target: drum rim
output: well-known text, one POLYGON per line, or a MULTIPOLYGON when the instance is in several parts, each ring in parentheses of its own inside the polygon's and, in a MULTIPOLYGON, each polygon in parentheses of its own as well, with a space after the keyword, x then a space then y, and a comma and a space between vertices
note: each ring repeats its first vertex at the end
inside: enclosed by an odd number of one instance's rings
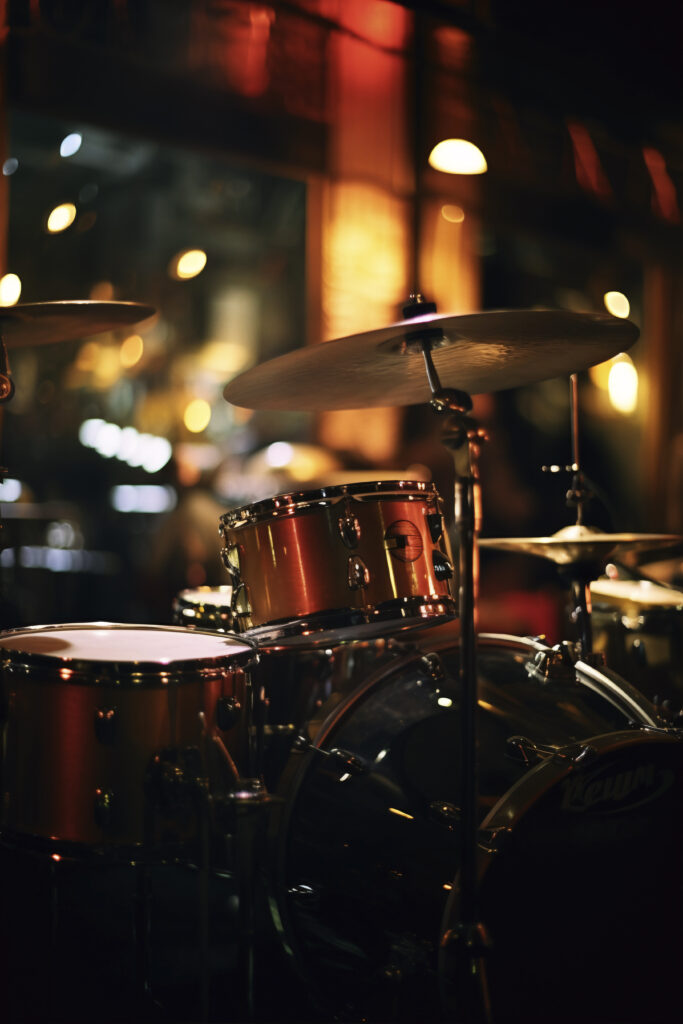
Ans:
POLYGON ((332 485, 316 489, 287 492, 230 510, 220 516, 221 532, 227 528, 236 528, 257 523, 264 518, 272 518, 279 515, 291 515, 293 511, 301 511, 322 506, 329 507, 348 497, 360 502, 365 497, 373 498, 382 497, 411 497, 415 495, 428 499, 435 498, 440 505, 441 499, 434 482, 416 481, 399 479, 395 481, 382 481, 332 485))
POLYGON ((189 629, 176 625, 99 622, 79 622, 28 626, 0 632, 0 672, 36 668, 52 670, 67 669, 72 673, 66 683, 84 685, 113 685, 120 687, 129 684, 133 687, 165 685, 169 682, 196 682, 198 673, 215 676, 235 668, 247 669, 257 655, 255 643, 248 638, 229 633, 205 630, 189 629), (156 632, 160 634, 178 633, 195 638, 205 636, 214 642, 232 639, 239 643, 241 649, 219 655, 178 658, 164 662, 145 660, 126 660, 102 659, 29 651, 13 646, 3 646, 3 642, 29 635, 56 633, 60 631, 93 629, 108 630, 156 632))
MULTIPOLYGON (((249 638, 260 646, 264 643, 276 643, 301 637, 314 641, 317 634, 343 628, 352 628, 368 625, 375 625, 379 628, 398 624, 392 636, 406 628, 408 622, 413 628, 426 627, 444 619, 457 618, 458 611, 456 602, 451 597, 435 598, 431 596, 414 595, 409 597, 396 598, 368 608, 356 608, 350 607, 321 610, 301 617, 275 620, 244 628, 240 635, 249 638), (426 609, 427 615, 421 610, 426 609)), ((248 617, 236 614, 236 622, 248 617)))

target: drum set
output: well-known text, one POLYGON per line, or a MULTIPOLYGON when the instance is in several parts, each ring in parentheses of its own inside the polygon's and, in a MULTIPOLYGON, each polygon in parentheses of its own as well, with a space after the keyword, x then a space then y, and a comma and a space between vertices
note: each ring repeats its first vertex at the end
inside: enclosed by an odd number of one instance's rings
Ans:
MULTIPOLYGON (((624 620, 619 589, 598 577, 608 555, 675 544, 674 536, 601 533, 583 525, 584 490, 575 429, 572 491, 578 523, 548 538, 489 539, 489 546, 541 555, 561 565, 570 583, 581 640, 549 646, 540 638, 476 633, 477 560, 481 499, 477 456, 487 437, 471 416, 470 395, 573 374, 626 348, 638 335, 633 324, 608 316, 550 311, 515 311, 439 317, 433 306, 413 296, 401 321, 388 327, 292 352, 242 373, 225 388, 228 401, 254 408, 313 410, 430 402, 455 461, 454 545, 448 533, 444 501, 431 483, 402 480, 343 484, 287 494, 228 511, 219 520, 226 585, 184 591, 176 597, 170 626, 95 622, 28 627, 0 633, 1 848, 7 851, 4 888, 21 907, 21 867, 29 859, 50 903, 48 957, 53 959, 70 926, 68 896, 90 871, 91 916, 79 917, 79 939, 111 933, 100 892, 107 872, 129 873, 132 897, 126 954, 90 955, 77 983, 87 995, 75 1004, 64 990, 31 1016, 10 999, 10 1019, 285 1021, 669 1021, 677 1003, 683 939, 683 737, 669 702, 682 691, 674 668, 668 691, 653 692, 641 661, 626 658, 638 645, 592 615, 602 601, 624 620), (178 996, 188 957, 160 965, 159 950, 174 927, 191 949, 190 995, 178 996), (117 988, 130 993, 126 1014, 111 992, 117 988)), ((6 311, 0 329, 8 342, 79 321, 80 334, 144 315, 135 305, 57 303, 6 311)))

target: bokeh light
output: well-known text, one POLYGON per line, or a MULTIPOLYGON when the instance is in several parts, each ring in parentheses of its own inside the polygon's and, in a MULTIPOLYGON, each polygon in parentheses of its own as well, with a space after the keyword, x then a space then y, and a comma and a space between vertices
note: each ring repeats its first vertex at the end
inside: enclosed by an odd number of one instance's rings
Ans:
POLYGON ((470 175, 481 174, 487 171, 487 163, 483 153, 475 144, 463 139, 446 139, 438 143, 432 150, 429 156, 429 164, 435 169, 445 173, 470 175))
POLYGON ((211 417, 211 408, 208 402, 203 399, 194 399, 188 403, 185 409, 183 419, 185 425, 188 430, 193 433, 200 433, 208 427, 211 417))
POLYGON ((622 353, 614 362, 609 372, 608 385, 608 391, 610 402, 613 408, 619 412, 626 415, 635 411, 638 399, 638 372, 629 356, 622 353))
POLYGON ((64 137, 60 145, 60 155, 64 158, 72 156, 81 148, 82 142, 82 136, 78 133, 71 133, 64 137))
POLYGON ((458 224, 463 222, 465 218, 465 214, 462 208, 455 204, 444 204, 441 209, 441 215, 443 219, 450 223, 458 224))
POLYGON ((198 249, 190 249, 179 252, 175 255, 169 266, 169 272, 171 276, 179 280, 185 280, 193 278, 200 274, 206 265, 207 261, 206 253, 202 250, 198 249))
POLYGON ((11 273, 6 273, 0 280, 0 306, 6 307, 14 305, 18 300, 21 294, 22 286, 21 280, 18 275, 11 273))
POLYGON ((630 311, 630 304, 628 298, 622 292, 616 291, 609 291, 604 294, 603 300, 605 307, 613 316, 621 318, 628 318, 630 311))
POLYGON ((119 354, 120 363, 125 368, 131 368, 137 364, 142 357, 144 350, 144 343, 142 338, 138 334, 133 334, 126 338, 122 343, 119 354))
POLYGON ((63 203, 54 208, 48 216, 46 225, 49 233, 58 233, 68 228, 74 222, 76 215, 76 208, 74 204, 70 203, 63 203))

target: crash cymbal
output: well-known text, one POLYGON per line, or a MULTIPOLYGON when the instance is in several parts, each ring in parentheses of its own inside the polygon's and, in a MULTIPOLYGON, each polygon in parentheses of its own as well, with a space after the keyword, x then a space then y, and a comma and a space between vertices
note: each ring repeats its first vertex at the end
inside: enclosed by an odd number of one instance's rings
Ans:
POLYGON ((71 340, 136 323, 147 318, 155 313, 155 308, 141 303, 117 301, 76 300, 20 304, 9 307, 0 308, 0 336, 8 349, 71 340))
POLYGON ((629 321, 602 314, 544 310, 510 310, 458 315, 427 314, 378 329, 292 351, 246 371, 228 383, 223 396, 236 405, 251 408, 313 411, 427 403, 431 397, 419 340, 426 335, 432 339, 433 359, 443 387, 455 388, 474 394, 510 388, 576 372, 607 359, 628 347, 638 338, 638 328, 629 321))
POLYGON ((617 549, 621 552, 655 549, 674 546, 683 540, 680 536, 672 535, 624 533, 605 533, 595 528, 576 524, 565 527, 549 537, 511 538, 488 538, 479 540, 479 547, 530 554, 545 558, 559 565, 567 565, 598 561, 606 558, 617 549))

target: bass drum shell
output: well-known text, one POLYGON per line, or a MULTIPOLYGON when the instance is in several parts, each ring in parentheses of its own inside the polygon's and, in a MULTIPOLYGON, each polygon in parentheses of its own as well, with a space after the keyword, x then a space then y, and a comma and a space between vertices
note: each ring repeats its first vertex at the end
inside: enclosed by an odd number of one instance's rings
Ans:
MULTIPOLYGON (((459 770, 458 647, 450 644, 435 652, 412 653, 371 676, 334 710, 315 736, 312 749, 292 755, 279 792, 285 801, 280 819, 274 822, 273 912, 282 939, 323 1013, 339 1014, 345 1019, 395 1020, 436 1019, 440 1013, 437 955, 444 911, 457 872, 460 843, 457 808, 460 804, 459 770)), ((480 798, 481 820, 528 771, 506 741, 521 734, 533 743, 560 748, 636 724, 655 725, 655 709, 630 686, 596 670, 580 666, 545 680, 527 671, 533 659, 546 650, 543 645, 510 637, 481 636, 478 641, 480 798)))
MULTIPOLYGON (((680 1018, 680 965, 683 960, 683 742, 678 735, 643 731, 610 734, 581 745, 582 761, 555 757, 537 766, 507 793, 481 826, 487 850, 482 859, 479 906, 491 946, 486 969, 493 1021, 514 1024, 522 1020, 531 1024, 589 1022, 668 1022, 680 1018)), ((461 1019, 466 1003, 457 981, 461 976, 457 952, 458 897, 455 885, 444 922, 440 962, 443 999, 453 1019, 461 1019)))

